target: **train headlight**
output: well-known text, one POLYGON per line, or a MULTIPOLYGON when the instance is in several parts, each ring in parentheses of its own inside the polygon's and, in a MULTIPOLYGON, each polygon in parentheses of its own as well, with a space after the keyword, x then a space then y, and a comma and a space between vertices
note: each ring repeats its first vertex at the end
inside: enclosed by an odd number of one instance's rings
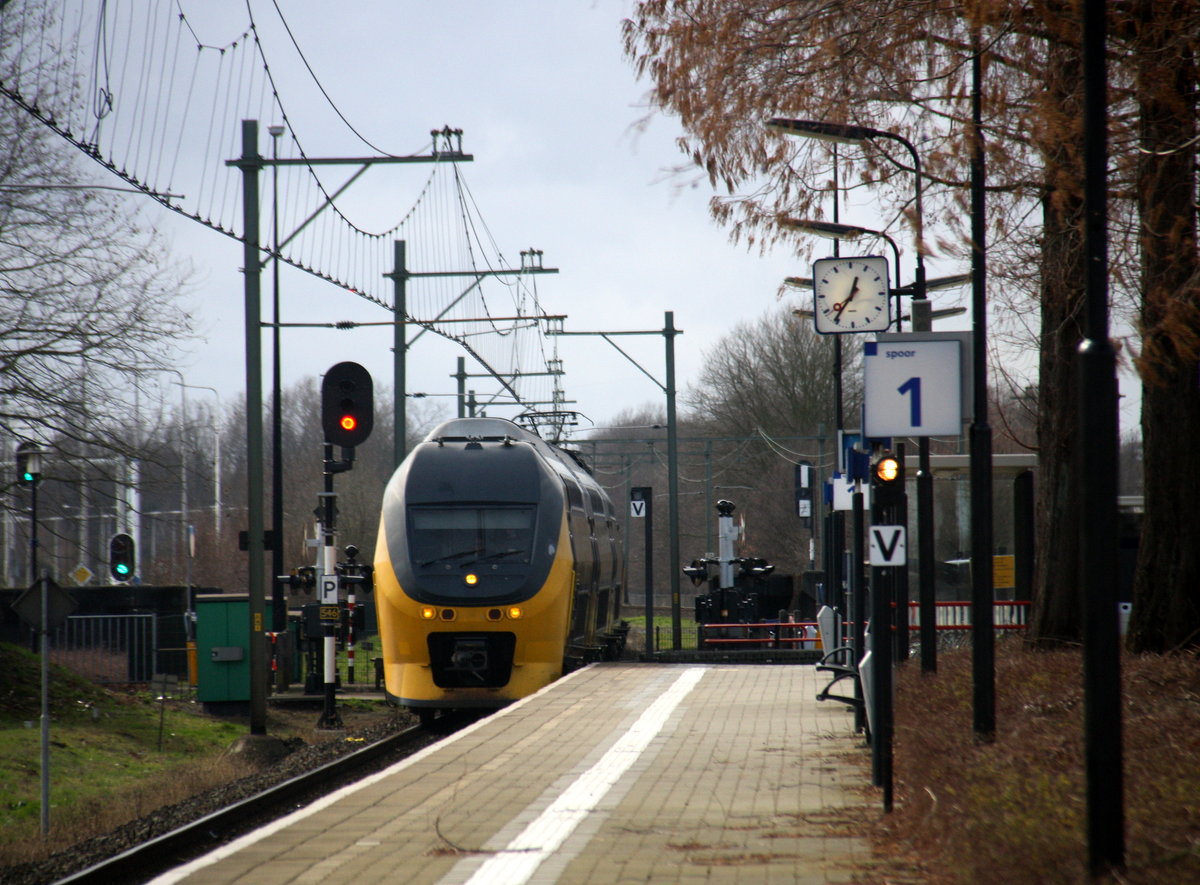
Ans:
POLYGON ((423 606, 420 613, 422 619, 431 620, 436 617, 436 609, 431 606, 423 606))
POLYGON ((520 620, 523 616, 523 610, 518 606, 510 606, 507 610, 508 617, 513 620, 520 620))
POLYGON ((478 582, 478 576, 473 573, 467 573, 464 578, 466 584, 472 586, 476 585, 478 582))

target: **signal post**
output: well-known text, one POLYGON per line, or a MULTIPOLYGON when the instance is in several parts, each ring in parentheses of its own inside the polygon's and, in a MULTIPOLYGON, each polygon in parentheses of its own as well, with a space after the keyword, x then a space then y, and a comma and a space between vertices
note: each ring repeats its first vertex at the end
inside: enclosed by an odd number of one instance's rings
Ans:
MULTIPOLYGON (((317 724, 317 729, 340 729, 343 724, 336 708, 335 695, 337 683, 336 658, 336 629, 341 619, 340 589, 343 583, 349 588, 348 603, 352 617, 355 604, 354 585, 369 582, 368 568, 356 562, 357 547, 347 546, 347 563, 338 563, 336 547, 336 496, 333 479, 335 474, 353 469, 355 447, 365 441, 373 430, 373 381, 368 371, 356 362, 341 362, 326 371, 322 384, 322 428, 325 441, 323 463, 324 489, 319 495, 320 532, 322 544, 316 569, 316 578, 320 620, 323 632, 323 669, 324 701, 323 710, 317 724), (334 459, 334 446, 341 446, 341 460, 334 459)), ((295 586, 308 584, 302 567, 297 575, 277 576, 280 583, 295 586)), ((348 652, 353 660, 352 631, 348 652)))
MULTIPOLYGON (((906 500, 904 485, 903 451, 901 446, 898 456, 886 450, 873 463, 871 472, 872 522, 870 530, 869 556, 872 568, 871 583, 871 630, 872 726, 871 741, 875 784, 883 789, 883 810, 890 813, 893 806, 892 749, 894 712, 893 705, 893 669, 896 646, 907 642, 907 621, 901 618, 900 595, 896 590, 907 567, 906 500)), ((907 611, 907 591, 904 583, 903 610, 907 611)))

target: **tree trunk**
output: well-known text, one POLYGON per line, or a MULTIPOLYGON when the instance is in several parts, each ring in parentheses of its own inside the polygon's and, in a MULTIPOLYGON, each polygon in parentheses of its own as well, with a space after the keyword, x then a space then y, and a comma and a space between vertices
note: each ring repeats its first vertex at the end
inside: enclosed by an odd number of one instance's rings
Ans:
POLYGON ((1142 522, 1129 643, 1135 651, 1161 652, 1200 644, 1200 543, 1197 514, 1200 497, 1200 472, 1192 454, 1200 437, 1200 394, 1196 361, 1200 353, 1200 298, 1198 294, 1194 196, 1196 192, 1195 149, 1191 142, 1196 133, 1195 63, 1179 31, 1180 22, 1195 22, 1196 0, 1167 3, 1157 0, 1140 4, 1137 94, 1141 125, 1141 148, 1137 194, 1142 225, 1140 240, 1142 263, 1142 353, 1138 363, 1143 383, 1142 426, 1144 449, 1144 513, 1142 522))
POLYGON ((1050 44, 1047 104, 1058 120, 1047 123, 1044 152, 1046 183, 1043 216, 1040 359, 1038 398, 1038 437, 1039 471, 1036 492, 1036 559, 1030 639, 1042 645, 1078 641, 1081 636, 1081 592, 1078 584, 1080 497, 1074 466, 1078 416, 1077 349, 1082 336, 1081 313, 1084 296, 1085 262, 1083 219, 1081 131, 1076 127, 1080 118, 1082 83, 1081 62, 1077 48, 1050 44))

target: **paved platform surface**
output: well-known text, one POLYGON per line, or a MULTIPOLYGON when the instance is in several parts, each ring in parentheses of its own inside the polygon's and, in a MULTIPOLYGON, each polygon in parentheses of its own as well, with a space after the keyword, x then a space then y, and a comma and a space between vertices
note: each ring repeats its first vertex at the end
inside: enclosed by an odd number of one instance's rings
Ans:
POLYGON ((570 883, 846 883, 871 867, 867 843, 844 834, 845 808, 874 802, 860 791, 870 777, 844 755, 866 755, 845 706, 813 699, 828 677, 801 665, 714 665, 603 664, 586 668, 398 764, 155 880, 160 885, 171 883, 445 883, 570 883))

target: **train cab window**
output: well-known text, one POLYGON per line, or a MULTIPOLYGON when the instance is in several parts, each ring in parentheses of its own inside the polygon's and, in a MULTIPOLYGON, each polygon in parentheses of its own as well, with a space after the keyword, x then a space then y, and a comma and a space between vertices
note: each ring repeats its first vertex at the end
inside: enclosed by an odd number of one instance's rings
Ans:
POLYGON ((533 544, 536 507, 530 507, 468 506, 446 507, 411 507, 409 511, 410 553, 414 564, 417 568, 464 566, 478 562, 529 563, 533 544))

